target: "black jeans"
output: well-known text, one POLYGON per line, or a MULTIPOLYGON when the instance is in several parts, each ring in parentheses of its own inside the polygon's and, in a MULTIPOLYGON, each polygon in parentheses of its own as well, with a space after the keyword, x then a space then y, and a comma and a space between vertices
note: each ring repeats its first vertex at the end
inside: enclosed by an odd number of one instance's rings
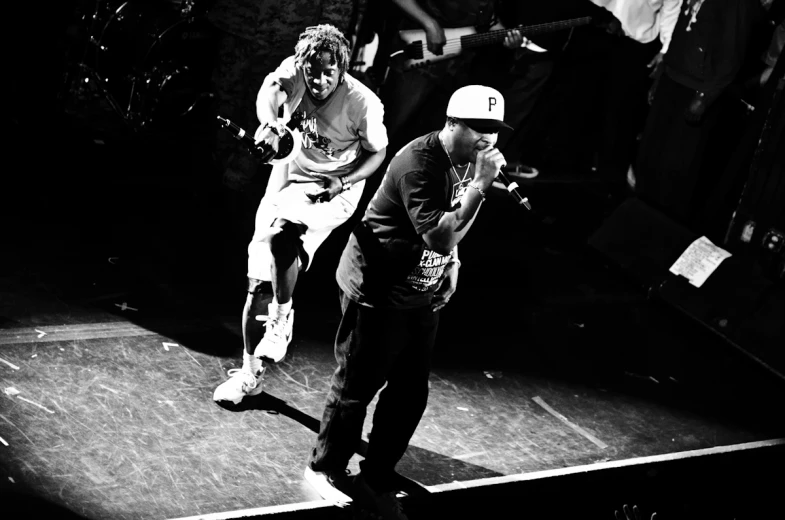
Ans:
POLYGON ((721 117, 728 101, 727 96, 723 96, 707 109, 702 119, 696 123, 687 122, 684 113, 696 91, 676 82, 664 71, 657 88, 639 148, 635 171, 636 181, 636 191, 639 197, 681 224, 690 227, 696 210, 706 193, 713 188, 717 175, 716 161, 712 156, 725 154, 724 150, 713 149, 711 145, 721 123, 721 117), (715 168, 706 168, 713 163, 715 168))
POLYGON ((344 471, 360 443, 367 406, 386 382, 388 386, 381 392, 373 417, 373 424, 366 457, 359 465, 366 481, 377 492, 394 490, 395 465, 402 458, 427 405, 430 364, 440 315, 427 307, 403 310, 370 308, 358 304, 341 293, 342 318, 335 341, 335 354, 338 366, 334 373, 316 444, 312 452, 309 464, 316 471, 344 471))

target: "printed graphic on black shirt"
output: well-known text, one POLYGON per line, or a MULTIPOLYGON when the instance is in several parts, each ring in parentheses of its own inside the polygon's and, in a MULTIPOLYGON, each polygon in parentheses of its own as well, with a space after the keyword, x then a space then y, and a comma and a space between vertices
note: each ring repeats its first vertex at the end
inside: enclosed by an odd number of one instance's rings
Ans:
POLYGON ((407 278, 407 282, 416 290, 422 292, 426 292, 438 282, 442 275, 446 265, 450 259, 450 255, 442 255, 426 248, 423 252, 420 262, 410 274, 407 278))

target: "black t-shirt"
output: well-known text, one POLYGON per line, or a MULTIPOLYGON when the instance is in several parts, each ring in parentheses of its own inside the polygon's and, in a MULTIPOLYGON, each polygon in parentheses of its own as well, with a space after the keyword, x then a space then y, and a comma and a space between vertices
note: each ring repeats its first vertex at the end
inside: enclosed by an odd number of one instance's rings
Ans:
POLYGON ((432 132, 411 142, 392 159, 379 187, 368 207, 363 218, 352 233, 341 257, 336 276, 339 287, 353 300, 367 306, 389 308, 414 308, 429 305, 433 294, 441 279, 450 257, 435 252, 427 247, 422 236, 436 226, 444 213, 450 210, 454 201, 458 200, 472 173, 468 170, 465 182, 459 182, 439 141, 438 132, 432 132))
POLYGON ((734 80, 743 62, 753 27, 763 14, 759 0, 684 0, 668 51, 664 58, 666 73, 677 82, 691 89, 706 91, 724 88, 734 80))

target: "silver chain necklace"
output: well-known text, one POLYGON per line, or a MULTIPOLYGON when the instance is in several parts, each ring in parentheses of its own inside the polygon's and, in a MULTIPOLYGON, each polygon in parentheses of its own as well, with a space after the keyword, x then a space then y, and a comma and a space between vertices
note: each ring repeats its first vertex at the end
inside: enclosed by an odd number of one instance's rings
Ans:
POLYGON ((470 163, 467 163, 464 173, 463 177, 460 177, 457 172, 455 165, 454 165, 449 152, 448 152, 440 134, 439 133, 438 137, 440 144, 445 152, 447 156, 451 166, 452 171, 454 174, 459 184, 463 184, 467 179, 469 171, 470 163))

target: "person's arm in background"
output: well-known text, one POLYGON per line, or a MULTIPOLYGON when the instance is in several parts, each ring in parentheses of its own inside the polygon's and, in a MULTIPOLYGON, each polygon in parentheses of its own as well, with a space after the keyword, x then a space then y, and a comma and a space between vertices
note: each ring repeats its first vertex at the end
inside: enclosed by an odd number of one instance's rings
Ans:
MULTIPOLYGON (((444 46, 446 41, 444 30, 436 19, 424 10, 416 0, 392 0, 392 2, 422 27, 426 34, 427 50, 436 55, 442 55, 444 46)), ((524 39, 518 30, 513 29, 508 32, 503 44, 507 49, 514 49, 519 47, 524 43, 524 39)), ((503 29, 505 28, 499 21, 491 29, 503 29)))
POLYGON ((416 0, 392 0, 392 3, 402 10, 403 12, 418 23, 422 27, 426 34, 427 49, 432 53, 437 55, 441 55, 446 41, 444 31, 440 24, 428 13, 424 10, 416 0))
POLYGON ((682 0, 663 0, 662 6, 658 15, 659 37, 661 44, 661 48, 659 52, 649 64, 648 68, 657 67, 662 62, 663 56, 667 53, 675 26, 677 21, 682 3, 682 0))
POLYGON ((776 64, 779 57, 781 56, 783 48, 785 45, 785 19, 775 29, 769 46, 763 58, 766 66, 760 76, 759 83, 762 86, 767 83, 776 64))
POLYGON ((663 59, 668 50, 674 29, 678 19, 683 0, 664 0, 658 14, 659 33, 659 37, 661 44, 661 49, 646 66, 652 70, 649 77, 653 79, 653 83, 648 92, 648 101, 651 105, 657 87, 664 68, 663 59))

